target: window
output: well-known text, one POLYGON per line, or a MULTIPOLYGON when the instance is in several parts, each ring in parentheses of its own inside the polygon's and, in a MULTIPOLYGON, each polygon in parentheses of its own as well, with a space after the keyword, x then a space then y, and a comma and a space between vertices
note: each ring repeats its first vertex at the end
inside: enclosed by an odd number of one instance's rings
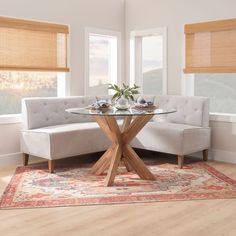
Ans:
POLYGON ((120 63, 119 59, 120 57, 120 32, 107 31, 94 29, 86 29, 86 42, 85 59, 86 57, 85 76, 86 79, 85 84, 85 94, 90 95, 104 95, 108 94, 108 84, 111 83, 115 84, 119 83, 120 63))
POLYGON ((198 73, 194 75, 194 95, 198 96, 202 96, 209 97, 210 99, 210 112, 215 113, 232 113, 236 114, 236 74, 234 73, 208 73, 198 74, 198 73))
POLYGON ((61 95, 65 95, 65 72, 69 71, 67 64, 67 43, 68 27, 63 25, 15 19, 12 18, 0 17, 0 102, 0 115, 16 114, 21 112, 21 99, 25 97, 59 96, 61 95))
POLYGON ((163 88, 163 81, 162 77, 163 73, 163 36, 157 35, 159 36, 147 36, 142 38, 142 75, 143 81, 142 85, 143 93, 146 94, 150 93, 153 94, 162 94, 163 88))
POLYGON ((166 57, 166 28, 159 28, 150 30, 135 32, 137 31, 131 33, 131 67, 130 75, 131 79, 131 84, 135 83, 140 86, 144 94, 164 94, 167 92, 166 85, 167 76, 166 57))
POLYGON ((192 95, 210 97, 210 112, 215 113, 223 113, 236 114, 236 50, 236 19, 231 19, 229 20, 225 20, 193 24, 185 26, 186 57, 184 73, 190 73, 190 75, 186 77, 187 90, 191 91, 192 95))
POLYGON ((65 73, 47 72, 27 72, 5 71, 0 71, 0 115, 21 113, 21 99, 25 97, 46 97, 65 96, 65 93, 62 93, 66 90, 64 88, 65 73))

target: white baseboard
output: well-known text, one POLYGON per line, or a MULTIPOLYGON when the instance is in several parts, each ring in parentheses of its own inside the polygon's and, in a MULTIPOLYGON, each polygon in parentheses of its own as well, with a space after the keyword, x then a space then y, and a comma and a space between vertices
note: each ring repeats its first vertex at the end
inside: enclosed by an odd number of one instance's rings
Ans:
POLYGON ((236 164, 236 152, 231 152, 223 150, 212 149, 210 155, 211 160, 219 161, 223 162, 232 163, 236 164))
MULTIPOLYGON (((0 166, 2 167, 6 166, 10 166, 14 165, 17 166, 22 165, 22 153, 18 152, 19 153, 15 153, 0 155, 0 166)), ((30 156, 29 163, 39 162, 43 160, 42 159, 34 156, 30 156)))
MULTIPOLYGON (((216 149, 213 149, 209 150, 209 160, 213 160, 223 162, 236 164, 236 152, 231 152, 223 150, 216 149)), ((202 152, 198 152, 191 155, 192 156, 200 158, 202 158, 202 152)))

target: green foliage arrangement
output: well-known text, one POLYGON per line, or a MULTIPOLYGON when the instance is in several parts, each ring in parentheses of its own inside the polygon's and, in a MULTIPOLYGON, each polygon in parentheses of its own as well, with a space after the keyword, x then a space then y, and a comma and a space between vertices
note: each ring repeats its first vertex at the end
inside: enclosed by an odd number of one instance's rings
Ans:
POLYGON ((133 87, 128 86, 130 85, 125 85, 123 82, 122 87, 120 87, 115 84, 109 84, 109 85, 108 89, 116 91, 112 98, 112 100, 116 100, 121 98, 124 97, 125 99, 134 101, 134 95, 140 94, 138 90, 140 87, 134 84, 133 87))

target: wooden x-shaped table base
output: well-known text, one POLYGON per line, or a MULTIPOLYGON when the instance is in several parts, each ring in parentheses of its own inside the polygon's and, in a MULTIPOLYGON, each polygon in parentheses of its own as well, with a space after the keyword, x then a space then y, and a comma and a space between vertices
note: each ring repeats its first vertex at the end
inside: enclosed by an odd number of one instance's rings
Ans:
POLYGON ((96 175, 100 175, 108 169, 108 170, 105 182, 105 186, 110 186, 113 184, 117 171, 120 162, 123 161, 128 171, 134 170, 140 177, 141 179, 148 180, 155 180, 155 176, 151 173, 144 163, 129 144, 131 141, 137 134, 151 119, 154 115, 147 115, 137 116, 132 122, 132 116, 125 116, 121 129, 118 125, 116 120, 114 116, 102 116, 96 115, 95 119, 103 131, 112 142, 111 146, 94 165, 89 173, 96 175))

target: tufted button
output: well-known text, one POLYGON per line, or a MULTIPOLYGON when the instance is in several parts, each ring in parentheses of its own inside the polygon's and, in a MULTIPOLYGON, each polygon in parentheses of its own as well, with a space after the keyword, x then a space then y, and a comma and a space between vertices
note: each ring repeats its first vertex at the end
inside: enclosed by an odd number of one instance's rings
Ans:
POLYGON ((65 118, 67 121, 69 117, 65 117, 65 118))
POLYGON ((39 112, 35 111, 34 110, 34 114, 37 114, 39 112))
POLYGON ((67 103, 65 100, 64 105, 68 105, 68 101, 67 103))
POLYGON ((168 104, 169 100, 169 99, 167 99, 166 101, 168 104))
POLYGON ((193 110, 196 112, 199 110, 196 108, 193 110))
POLYGON ((44 102, 44 106, 48 105, 47 104, 47 102, 44 102))
POLYGON ((188 104, 188 100, 187 101, 186 99, 185 104, 188 104))
POLYGON ((83 100, 82 99, 81 104, 84 104, 86 102, 83 100))
POLYGON ((186 115, 182 116, 185 118, 183 119, 186 119, 186 115))
POLYGON ((49 121, 49 118, 47 116, 46 121, 49 121))

